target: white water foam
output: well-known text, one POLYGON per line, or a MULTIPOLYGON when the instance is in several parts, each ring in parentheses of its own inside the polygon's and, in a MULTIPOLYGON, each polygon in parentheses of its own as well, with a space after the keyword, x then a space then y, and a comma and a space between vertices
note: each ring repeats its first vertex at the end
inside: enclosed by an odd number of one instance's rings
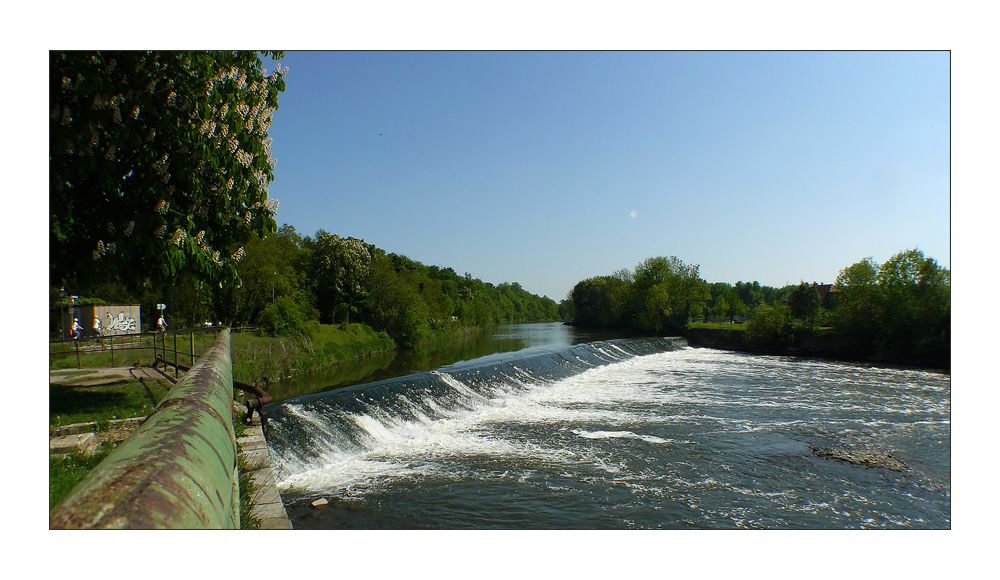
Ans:
POLYGON ((650 435, 642 435, 634 433, 630 431, 597 431, 591 432, 580 430, 572 430, 572 432, 582 438, 589 439, 629 438, 634 439, 639 439, 651 443, 667 444, 675 442, 673 439, 665 439, 650 435))

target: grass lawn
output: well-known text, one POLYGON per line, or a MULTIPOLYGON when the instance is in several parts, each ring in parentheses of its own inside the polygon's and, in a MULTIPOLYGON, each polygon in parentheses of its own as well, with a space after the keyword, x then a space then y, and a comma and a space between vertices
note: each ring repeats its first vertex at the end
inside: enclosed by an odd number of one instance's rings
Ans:
POLYGON ((49 510, 53 508, 95 467, 114 449, 115 445, 111 441, 101 445, 99 449, 92 455, 88 456, 78 453, 63 456, 57 455, 50 455, 50 499, 49 510))
POLYGON ((73 384, 74 380, 50 383, 49 403, 50 413, 50 426, 58 426, 91 421, 104 421, 149 415, 155 407, 173 385, 164 379, 153 379, 145 378, 141 380, 125 379, 117 382, 95 386, 83 386, 73 384))

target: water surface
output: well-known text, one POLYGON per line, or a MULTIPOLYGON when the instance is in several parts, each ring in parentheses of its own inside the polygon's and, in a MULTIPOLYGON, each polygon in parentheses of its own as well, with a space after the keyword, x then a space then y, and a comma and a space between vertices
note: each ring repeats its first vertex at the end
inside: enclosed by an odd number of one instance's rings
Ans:
POLYGON ((529 344, 515 353, 496 353, 402 376, 290 399, 272 406, 268 432, 281 495, 296 528, 609 529, 765 528, 782 529, 950 528, 950 376, 940 373, 689 348, 682 339, 636 338, 577 342, 571 335, 549 342, 552 330, 529 324, 507 332, 529 344), (313 509, 308 504, 320 496, 332 502, 329 508, 313 509))

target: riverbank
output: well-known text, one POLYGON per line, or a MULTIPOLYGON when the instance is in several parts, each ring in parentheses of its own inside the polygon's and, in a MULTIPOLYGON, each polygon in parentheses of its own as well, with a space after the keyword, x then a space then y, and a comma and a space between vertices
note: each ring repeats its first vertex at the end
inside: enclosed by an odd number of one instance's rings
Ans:
POLYGON ((320 325, 316 324, 306 335, 270 337, 251 334, 234 334, 232 340, 233 375, 235 380, 253 384, 270 383, 347 361, 360 359, 378 354, 397 350, 397 344, 384 332, 377 332, 367 325, 351 324, 345 328, 339 325, 320 325))
POLYGON ((748 344, 742 330, 732 330, 708 328, 688 328, 684 335, 688 340, 689 345, 693 346, 758 354, 807 357, 849 362, 897 365, 950 372, 950 364, 945 364, 941 361, 932 361, 895 358, 881 353, 857 354, 850 349, 849 342, 845 337, 832 333, 820 333, 795 337, 786 345, 765 346, 748 344))
POLYGON ((318 332, 305 337, 262 337, 251 335, 233 345, 234 380, 264 385, 277 401, 288 395, 282 386, 291 380, 316 375, 338 375, 338 379, 329 383, 350 382, 390 366, 397 360, 402 360, 410 368, 432 368, 464 358, 478 356, 477 344, 489 334, 487 329, 476 327, 457 327, 445 330, 432 330, 416 347, 400 348, 389 338, 365 325, 352 324, 348 332, 337 326, 323 325, 318 332), (339 345, 330 349, 331 336, 339 339, 339 345))

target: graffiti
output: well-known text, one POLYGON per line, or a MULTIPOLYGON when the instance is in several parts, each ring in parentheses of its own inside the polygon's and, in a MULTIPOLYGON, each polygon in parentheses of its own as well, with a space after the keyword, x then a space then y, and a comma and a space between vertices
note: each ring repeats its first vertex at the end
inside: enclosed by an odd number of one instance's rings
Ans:
POLYGON ((117 319, 110 313, 107 314, 109 321, 106 327, 106 332, 119 331, 134 332, 136 329, 136 322, 134 318, 130 316, 127 318, 124 312, 120 312, 117 319))

